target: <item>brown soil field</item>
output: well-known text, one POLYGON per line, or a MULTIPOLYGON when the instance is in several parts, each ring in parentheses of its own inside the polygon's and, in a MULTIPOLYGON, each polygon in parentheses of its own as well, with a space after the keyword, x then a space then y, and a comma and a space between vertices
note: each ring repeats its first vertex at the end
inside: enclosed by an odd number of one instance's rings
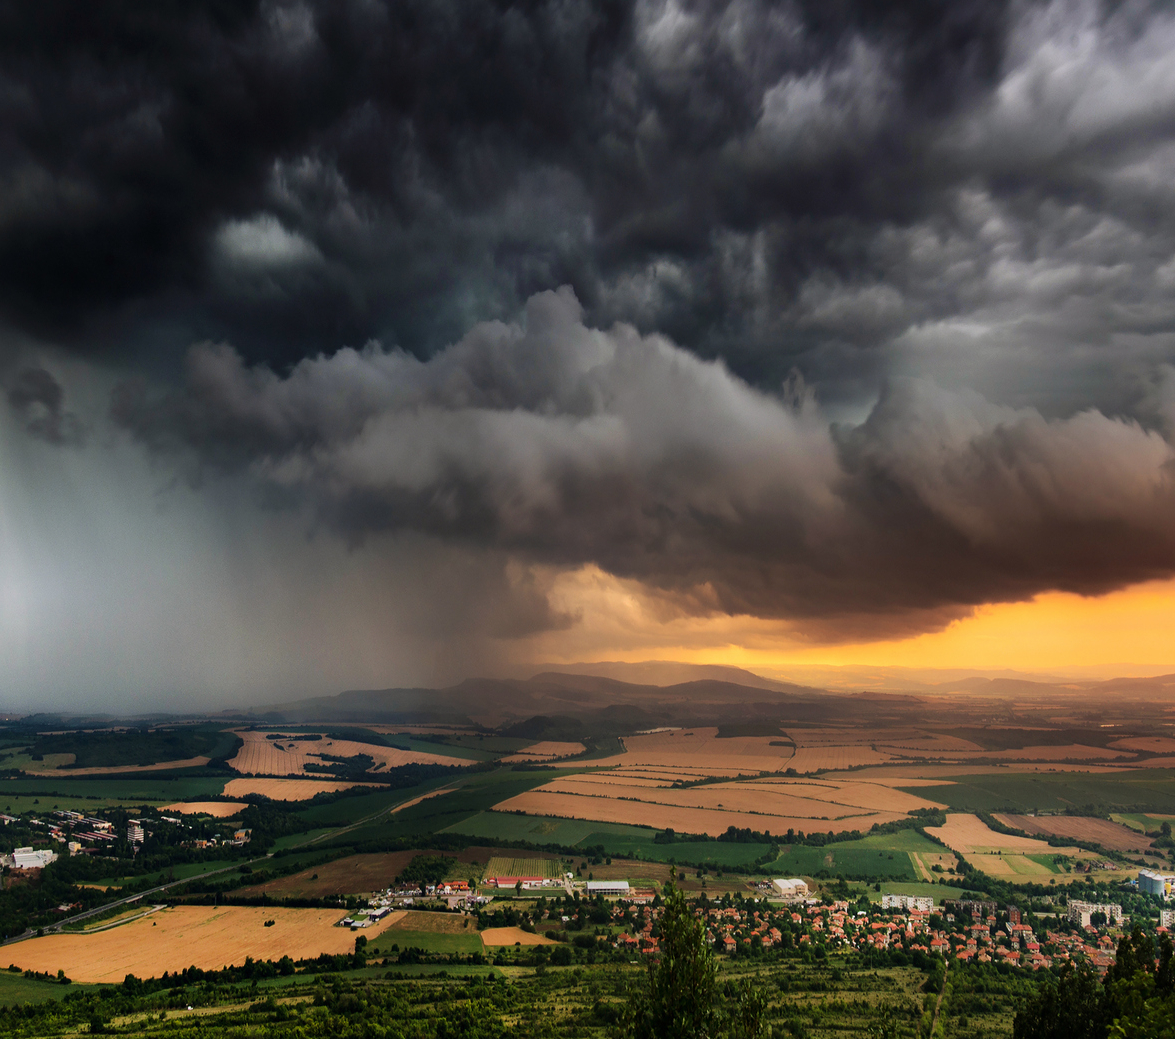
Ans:
POLYGON ((866 830, 875 823, 885 823, 904 817, 904 813, 876 812, 866 814, 854 809, 836 811, 827 805, 821 805, 821 814, 838 815, 837 819, 821 819, 814 824, 813 816, 784 816, 745 811, 678 806, 634 800, 551 792, 544 787, 515 796, 495 806, 498 811, 521 811, 531 814, 650 826, 660 829, 668 827, 682 833, 705 833, 716 836, 726 831, 729 826, 782 833, 789 828, 838 832, 856 829, 866 830))
POLYGON ((527 747, 513 755, 503 758, 504 763, 547 760, 581 754, 586 749, 582 743, 574 742, 543 741, 527 747))
POLYGON ((971 756, 975 757, 1008 760, 1058 761, 1067 760, 1102 760, 1111 761, 1117 758, 1131 757, 1128 751, 1089 747, 1077 744, 1061 746, 1033 746, 1017 749, 994 752, 984 751, 971 756))
POLYGON ((979 852, 1030 853, 1076 853, 1078 849, 1052 848, 1045 841, 1001 834, 992 830, 976 816, 962 813, 947 814, 947 824, 942 827, 927 827, 926 831, 940 840, 953 850, 965 855, 979 852))
POLYGON ((244 745, 227 764, 238 772, 262 775, 310 775, 304 770, 307 763, 323 764, 321 755, 326 754, 338 757, 352 757, 358 755, 370 755, 379 766, 394 767, 410 764, 464 764, 466 760, 443 755, 400 750, 390 747, 344 740, 321 739, 314 741, 267 740, 269 733, 262 731, 238 731, 238 735, 244 740, 244 745))
MULTIPOLYGON (((317 957, 320 953, 342 954, 354 950, 355 936, 349 929, 335 926, 345 914, 339 910, 295 909, 276 907, 211 907, 175 906, 97 934, 54 934, 28 940, 11 947, 10 959, 24 970, 55 972, 61 968, 72 980, 85 983, 118 983, 129 973, 145 979, 193 966, 216 971, 228 965, 242 964, 247 956, 255 960, 280 959, 284 954, 296 959, 317 957), (263 925, 270 918, 277 922, 272 928, 263 925)), ((362 932, 371 939, 395 922, 396 913, 362 932)))
MULTIPOLYGON (((210 758, 205 755, 186 759, 154 763, 150 765, 73 768, 57 768, 40 771, 33 767, 24 767, 27 773, 37 775, 52 775, 59 778, 66 777, 118 774, 122 775, 163 770, 201 767, 209 764, 210 758)), ((75 755, 66 755, 71 758, 75 755)))
POLYGON ((410 850, 398 852, 363 854, 350 856, 244 889, 245 896, 266 894, 273 898, 309 898, 337 894, 359 894, 381 890, 390 886, 397 875, 405 868, 415 855, 443 853, 410 850))
POLYGON ((740 785, 752 790, 773 789, 788 789, 800 795, 834 804, 879 811, 907 813, 917 809, 946 806, 880 783, 847 780, 808 782, 772 778, 750 781, 740 785))
POLYGON ((512 946, 517 944, 525 946, 552 945, 556 943, 542 935, 529 933, 517 927, 488 928, 480 933, 485 946, 512 946))
POLYGON ((223 793, 228 797, 241 796, 252 793, 264 796, 273 800, 288 801, 308 800, 320 792, 335 792, 358 786, 374 786, 378 784, 310 779, 277 779, 249 778, 230 780, 225 786, 223 793))
POLYGON ((813 772, 823 769, 843 769, 884 763, 893 759, 893 754, 885 751, 875 750, 868 746, 842 745, 821 747, 801 748, 796 751, 793 759, 787 763, 787 767, 795 768, 800 774, 813 772))
POLYGON ((661 805, 759 813, 782 816, 821 819, 860 813, 860 809, 904 813, 917 808, 944 807, 902 791, 867 783, 830 783, 791 781, 778 778, 766 780, 711 784, 681 789, 639 787, 624 783, 610 783, 607 773, 559 778, 543 786, 543 791, 636 800, 661 805))
POLYGON ((1175 752, 1175 739, 1168 737, 1134 737, 1112 742, 1110 746, 1117 749, 1160 754, 1170 754, 1175 752))
POLYGON ((486 863, 495 852, 494 848, 468 847, 457 853, 425 849, 412 849, 404 851, 353 855, 244 889, 243 893, 250 896, 266 894, 273 898, 302 898, 319 897, 329 894, 361 894, 385 889, 416 855, 444 855, 462 863, 486 863))
POLYGON ((1035 817, 1007 814, 996 814, 995 818, 1006 825, 1029 833, 1065 837, 1098 843, 1110 850, 1124 852, 1133 851, 1151 847, 1152 842, 1144 836, 1120 824, 1096 818, 1061 816, 1041 816, 1035 817))
POLYGON ((243 810, 247 807, 247 803, 239 802, 180 802, 160 807, 159 812, 172 812, 180 814, 205 815, 217 818, 230 818, 243 810))
POLYGON ((476 918, 461 913, 420 911, 411 910, 397 914, 398 919, 388 930, 392 932, 399 930, 403 931, 451 934, 476 933, 476 918))
POLYGON ((687 769, 711 775, 734 775, 781 771, 791 765, 791 746, 771 746, 772 741, 782 742, 785 737, 741 737, 717 739, 717 728, 697 728, 688 730, 659 732, 625 737, 622 741, 625 748, 625 754, 591 763, 597 767, 618 766, 627 768, 640 765, 687 769))
POLYGON ((395 814, 426 800, 453 791, 454 787, 448 786, 430 792, 409 800, 392 808, 389 814, 395 814))

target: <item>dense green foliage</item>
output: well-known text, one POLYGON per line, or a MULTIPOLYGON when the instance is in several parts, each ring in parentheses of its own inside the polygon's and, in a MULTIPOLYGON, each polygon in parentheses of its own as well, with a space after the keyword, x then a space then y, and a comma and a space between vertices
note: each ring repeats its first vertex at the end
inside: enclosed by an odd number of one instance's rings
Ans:
POLYGON ((239 737, 208 726, 186 726, 172 729, 138 729, 119 732, 87 732, 40 736, 31 744, 30 751, 34 761, 53 754, 74 754, 75 762, 62 768, 141 766, 196 757, 223 758, 230 756, 241 742, 239 737))

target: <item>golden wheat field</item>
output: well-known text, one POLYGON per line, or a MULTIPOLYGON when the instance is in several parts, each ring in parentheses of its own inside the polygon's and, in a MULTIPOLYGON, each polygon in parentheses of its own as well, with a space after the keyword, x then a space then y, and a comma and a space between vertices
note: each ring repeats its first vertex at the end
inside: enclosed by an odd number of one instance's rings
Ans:
POLYGON ((1132 737, 1127 739, 1118 740, 1111 743, 1110 747, 1128 751, 1147 752, 1157 754, 1168 754, 1175 753, 1175 739, 1168 737, 1132 737))
MULTIPOLYGON (((997 833, 976 816, 962 813, 952 813, 947 815, 946 825, 939 827, 926 827, 927 833, 936 837, 953 850, 964 855, 979 853, 1050 853, 1064 850, 1050 847, 1045 841, 997 833)), ((1068 849, 1074 852, 1078 849, 1068 849)))
POLYGON ((258 794, 273 800, 288 801, 307 800, 322 792, 335 792, 358 786, 374 786, 378 784, 355 782, 311 779, 288 779, 242 778, 227 781, 223 793, 229 797, 239 797, 249 794, 258 794))
POLYGON ((499 946, 511 946, 515 945, 532 946, 557 944, 552 940, 541 935, 524 931, 518 927, 503 927, 499 928, 489 928, 480 932, 483 943, 486 947, 499 946))
POLYGON ((725 832, 730 826, 780 833, 792 828, 808 831, 866 830, 875 823, 889 822, 904 817, 904 813, 845 810, 823 803, 820 808, 823 817, 774 815, 758 811, 741 811, 724 807, 704 808, 627 799, 556 792, 539 788, 508 799, 495 806, 498 811, 520 811, 530 814, 649 826, 660 829, 670 828, 683 833, 707 833, 715 836, 725 832))
POLYGON ((502 759, 506 763, 549 760, 568 757, 583 753, 586 748, 582 743, 574 742, 543 741, 526 747, 514 754, 502 759))
POLYGON ((243 802, 179 802, 161 807, 160 812, 173 812, 179 814, 204 815, 217 818, 230 818, 246 808, 247 804, 243 802))
POLYGON ((712 775, 734 775, 781 771, 790 766, 793 748, 784 737, 739 737, 718 739, 716 727, 654 732, 626 737, 622 740, 625 750, 624 754, 592 763, 596 766, 648 766, 686 769, 712 775))
MULTIPOLYGON (((356 935, 348 928, 336 926, 343 916, 343 911, 270 907, 210 907, 176 906, 97 934, 54 934, 21 942, 10 949, 11 961, 24 970, 55 973, 60 968, 74 981, 89 983, 120 983, 128 972, 145 979, 195 966, 209 971, 243 963, 245 958, 278 960, 285 954, 294 959, 314 958, 322 953, 339 954, 354 951, 356 935), (274 926, 266 927, 265 920, 275 920, 274 926)), ((361 933, 372 939, 390 926, 401 914, 391 914, 361 933)))
POLYGON ((323 764, 322 754, 338 757, 370 756, 379 765, 390 768, 410 764, 465 764, 465 760, 437 754, 400 750, 395 748, 346 740, 287 740, 266 738, 272 733, 245 730, 237 733, 245 742, 228 764, 236 771, 249 774, 278 776, 293 775, 302 776, 310 774, 304 769, 307 764, 323 764))

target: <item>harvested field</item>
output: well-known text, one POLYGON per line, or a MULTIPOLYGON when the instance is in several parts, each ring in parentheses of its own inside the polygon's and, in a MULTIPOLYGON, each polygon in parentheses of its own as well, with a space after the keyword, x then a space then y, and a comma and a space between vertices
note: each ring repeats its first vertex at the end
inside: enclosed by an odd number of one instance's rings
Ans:
POLYGON ((398 805, 391 809, 389 814, 393 815, 418 804, 428 799, 452 792, 455 787, 447 786, 424 794, 398 805))
POLYGON ((158 811, 194 815, 205 815, 217 818, 230 818, 248 807, 247 803, 241 802, 180 802, 164 806, 158 811))
POLYGON ((953 850, 964 855, 995 853, 1043 854, 1048 853, 1078 853, 1078 848, 1066 849, 1052 848, 1045 841, 1001 834, 992 830, 976 816, 963 813, 947 814, 946 826, 940 827, 927 827, 925 832, 936 837, 953 850))
POLYGON ((1168 737, 1133 737, 1111 742, 1110 747, 1123 750, 1161 754, 1170 754, 1175 753, 1175 739, 1168 737))
POLYGON ((440 764, 457 765, 468 764, 468 760, 439 754, 400 750, 391 747, 345 740, 333 740, 324 737, 318 740, 273 740, 266 738, 273 733, 246 730, 236 732, 244 741, 244 745, 227 764, 238 772, 260 775, 308 775, 305 769, 306 764, 323 764, 322 754, 345 758, 365 754, 374 759, 376 766, 395 767, 410 764, 440 764))
POLYGON ((1123 852, 1140 850, 1151 847, 1151 840, 1121 824, 1096 818, 1063 816, 1029 816, 1006 814, 998 814, 994 817, 1005 825, 1033 834, 1063 837, 1097 843, 1110 850, 1123 852))
POLYGON ((296 801, 307 800, 322 792, 335 792, 359 786, 375 786, 379 784, 311 779, 277 779, 249 778, 231 780, 225 785, 224 794, 230 797, 239 797, 248 794, 258 794, 278 801, 296 801))
MULTIPOLYGON (((362 894, 386 889, 416 855, 426 853, 416 850, 353 855, 244 889, 244 893, 249 896, 265 894, 272 898, 309 898, 330 895, 362 894)), ((437 851, 426 854, 443 854, 437 851)))
POLYGON ((595 766, 648 766, 685 769, 708 775, 731 776, 781 771, 791 765, 792 746, 771 746, 772 742, 782 743, 785 737, 741 737, 717 739, 717 728, 697 728, 688 730, 665 731, 624 737, 625 754, 591 763, 595 766))
MULTIPOLYGON (((614 777, 609 773, 593 773, 561 778, 546 784, 531 793, 572 794, 585 798, 600 798, 678 808, 702 808, 825 822, 847 816, 859 816, 862 810, 892 813, 905 813, 917 809, 944 806, 904 791, 871 783, 858 783, 844 780, 835 783, 816 780, 794 780, 777 777, 683 788, 634 784, 629 777, 614 777)), ((824 829, 823 825, 807 828, 824 829)))
POLYGON ((544 936, 527 932, 518 927, 488 928, 481 932, 482 941, 487 946, 509 946, 518 945, 529 946, 558 944, 544 936))
POLYGON ((880 764, 893 760, 894 754, 884 750, 876 750, 867 746, 841 746, 799 748, 787 766, 795 768, 798 773, 811 773, 820 770, 845 769, 868 765, 880 764))
POLYGON ((586 748, 581 742, 571 742, 543 741, 524 748, 516 753, 502 759, 505 762, 543 761, 572 756, 584 752, 586 748))
MULTIPOLYGON (((704 833, 716 836, 726 831, 730 826, 782 833, 789 828, 810 831, 868 830, 875 822, 884 823, 905 817, 904 813, 878 812, 864 814, 859 810, 848 809, 836 819, 773 815, 743 811, 676 806, 635 800, 554 792, 541 788, 512 797, 496 806, 494 810, 507 812, 522 811, 528 814, 619 823, 663 829, 669 827, 681 833, 704 833)), ((821 809, 831 814, 831 806, 824 804, 821 809)))
MULTIPOLYGON (((208 971, 243 963, 245 958, 278 960, 285 954, 295 959, 314 958, 322 953, 339 954, 354 951, 355 935, 347 928, 335 926, 343 917, 343 911, 270 907, 211 907, 175 906, 97 934, 54 934, 28 940, 11 947, 10 957, 21 969, 55 973, 60 968, 75 981, 87 983, 119 983, 129 972, 144 979, 194 966, 208 971), (275 926, 264 927, 265 920, 276 920, 275 926)), ((395 913, 362 932, 370 939, 392 925, 399 917, 395 913)))

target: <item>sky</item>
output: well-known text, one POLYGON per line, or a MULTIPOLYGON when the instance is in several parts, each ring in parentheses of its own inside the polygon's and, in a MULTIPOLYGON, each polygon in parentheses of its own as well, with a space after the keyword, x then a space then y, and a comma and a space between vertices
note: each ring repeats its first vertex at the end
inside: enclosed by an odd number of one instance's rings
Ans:
POLYGON ((245 705, 359 687, 437 685, 542 661, 676 659, 785 669, 789 663, 1028 669, 1175 665, 1167 644, 1175 617, 1175 62, 1175 11, 1164 2, 732 2, 347 0, 343 2, 139 5, 0 4, 0 699, 6 709, 245 705))

